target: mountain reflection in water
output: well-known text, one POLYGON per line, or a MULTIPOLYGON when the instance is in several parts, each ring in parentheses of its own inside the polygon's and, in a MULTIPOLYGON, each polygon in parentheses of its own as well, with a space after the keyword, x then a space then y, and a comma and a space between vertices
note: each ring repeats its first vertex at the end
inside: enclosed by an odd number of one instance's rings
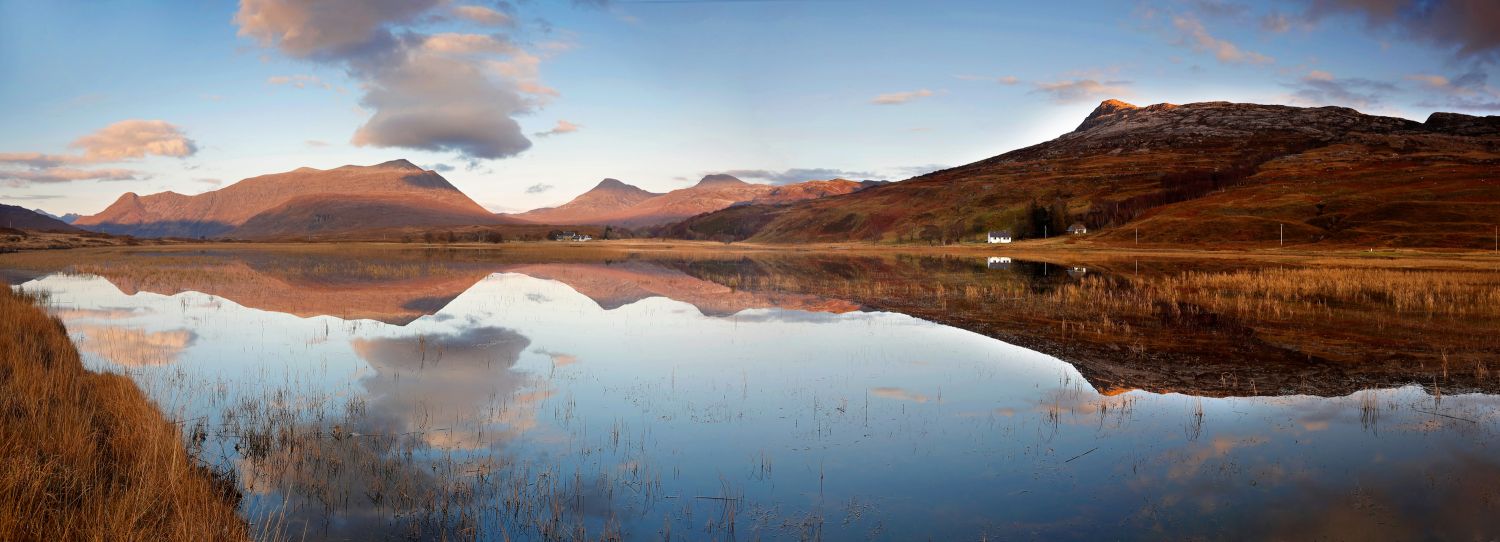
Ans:
MULTIPOLYGON (((1184 293, 1169 309, 1087 297, 1107 286, 1118 292, 1156 287, 1098 266, 912 258, 759 258, 527 262, 416 252, 347 261, 332 256, 254 250, 194 255, 142 253, 55 270, 34 270, 24 289, 46 291, 92 367, 129 373, 185 429, 201 458, 234 468, 246 495, 245 514, 260 525, 317 538, 646 539, 969 539, 985 537, 1101 538, 1474 538, 1500 531, 1500 456, 1493 449, 1500 420, 1493 375, 1473 365, 1434 380, 1434 371, 1380 359, 1361 367, 1327 344, 1293 343, 1275 320, 1184 293), (1108 340, 1177 334, 1145 354, 1108 340), (1099 313, 1071 320, 1056 318, 1092 306, 1099 313)), ((1497 352, 1465 327, 1493 322, 1491 313, 1433 313, 1382 317, 1393 342, 1406 330, 1447 325, 1450 334, 1428 335, 1453 361, 1497 352)), ((1346 325, 1361 316, 1330 304, 1326 313, 1346 325)))

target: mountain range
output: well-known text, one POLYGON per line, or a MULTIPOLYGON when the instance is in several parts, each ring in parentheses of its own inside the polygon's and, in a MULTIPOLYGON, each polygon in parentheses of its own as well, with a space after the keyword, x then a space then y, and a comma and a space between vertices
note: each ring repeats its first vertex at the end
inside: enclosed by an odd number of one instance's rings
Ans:
POLYGON ((104 233, 152 237, 259 239, 329 239, 369 232, 388 232, 411 229, 493 225, 539 226, 611 225, 634 228, 656 226, 740 204, 782 203, 849 193, 871 184, 840 179, 775 186, 748 183, 727 175, 709 175, 694 186, 664 193, 652 193, 611 178, 564 205, 512 215, 490 213, 434 171, 425 170, 403 159, 370 166, 345 166, 328 170, 308 168, 246 179, 221 189, 191 196, 170 192, 147 195, 125 193, 101 213, 75 218, 75 227, 104 233))
POLYGON ((1493 224, 1500 223, 1500 118, 1436 112, 1425 122, 1369 115, 1342 107, 1298 107, 1219 102, 1139 107, 1112 99, 1101 103, 1075 130, 1050 141, 965 165, 838 197, 779 205, 746 205, 697 216, 668 228, 668 235, 689 238, 733 238, 767 242, 866 241, 949 242, 981 238, 987 230, 1009 229, 1022 239, 1056 235, 1076 222, 1090 227, 1090 241, 1119 244, 1208 245, 1262 245, 1279 242, 1335 244, 1491 248, 1493 224))
POLYGON ((328 170, 305 168, 246 179, 221 189, 191 196, 170 192, 142 196, 128 192, 99 214, 79 218, 73 225, 89 230, 146 237, 272 238, 398 226, 424 226, 431 227, 505 223, 509 221, 484 209, 434 171, 424 170, 403 159, 370 166, 345 166, 328 170))
MULTIPOLYGON (((246 179, 221 189, 191 196, 168 192, 143 196, 128 192, 99 214, 77 218, 72 225, 87 230, 147 237, 267 239, 338 239, 373 230, 410 234, 438 228, 511 226, 544 232, 551 226, 613 226, 649 230, 669 237, 787 242, 875 241, 943 243, 981 239, 988 230, 1008 230, 1021 239, 1054 236, 1076 223, 1089 227, 1088 243, 1119 244, 1262 246, 1269 243, 1491 248, 1500 208, 1500 118, 1434 112, 1425 122, 1370 115, 1343 107, 1299 107, 1221 102, 1138 106, 1107 99, 1070 132, 1052 140, 968 164, 893 183, 831 179, 784 185, 753 184, 728 175, 708 175, 692 186, 664 193, 653 193, 611 178, 565 204, 511 215, 490 213, 438 174, 403 160, 322 170, 307 168, 246 179)), ((71 228, 66 224, 18 207, 0 214, 20 229, 71 228)))
POLYGON ((841 179, 817 180, 785 185, 772 185, 748 183, 730 175, 715 174, 706 176, 693 186, 664 193, 652 193, 614 179, 605 179, 592 189, 567 203, 553 208, 543 208, 510 216, 526 222, 549 224, 611 225, 629 227, 647 227, 671 223, 690 217, 738 205, 757 204, 778 204, 852 193, 870 185, 866 183, 841 179))

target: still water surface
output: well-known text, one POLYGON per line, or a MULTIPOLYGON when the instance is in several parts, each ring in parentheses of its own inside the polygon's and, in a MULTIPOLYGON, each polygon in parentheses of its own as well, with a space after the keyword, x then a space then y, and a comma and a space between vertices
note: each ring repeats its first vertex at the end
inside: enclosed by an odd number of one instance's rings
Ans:
MULTIPOLYGON (((234 472, 244 494, 243 513, 262 529, 315 539, 421 538, 538 539, 761 539, 890 540, 1246 538, 1410 539, 1491 537, 1500 531, 1500 448, 1500 397, 1479 393, 1440 395, 1416 385, 1337 394, 1213 398, 1112 388, 1101 392, 1068 362, 976 333, 844 300, 800 294, 750 292, 696 277, 652 261, 483 264, 433 262, 362 271, 356 280, 314 279, 305 269, 339 265, 286 254, 275 266, 229 252, 199 263, 174 257, 113 271, 42 273, 20 287, 46 293, 92 369, 128 373, 182 426, 203 461, 234 472)), ((1021 269, 980 260, 975 267, 1008 274, 1021 269)))

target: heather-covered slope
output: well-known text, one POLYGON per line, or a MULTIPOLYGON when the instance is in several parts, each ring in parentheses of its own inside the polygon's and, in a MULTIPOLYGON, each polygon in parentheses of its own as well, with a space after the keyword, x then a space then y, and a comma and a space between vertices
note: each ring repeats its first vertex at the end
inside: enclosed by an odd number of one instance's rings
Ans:
POLYGON ((1024 238, 1052 235, 1080 221, 1105 242, 1140 242, 1176 245, 1252 245, 1276 242, 1285 224, 1288 243, 1466 247, 1490 246, 1489 227, 1500 218, 1500 118, 1437 113, 1426 123, 1369 115, 1338 107, 1311 108, 1218 102, 1140 107, 1112 100, 1102 103, 1076 130, 1051 141, 970 164, 847 195, 778 206, 741 207, 695 217, 670 228, 673 235, 695 238, 728 236, 775 242, 868 240, 877 241, 939 242, 977 239, 990 229, 1009 229, 1024 238))
POLYGON ((169 192, 143 196, 127 193, 100 214, 80 218, 74 225, 90 230, 155 237, 223 237, 256 238, 299 235, 375 227, 493 224, 502 220, 474 202, 434 171, 425 171, 403 159, 370 166, 345 166, 329 170, 302 168, 293 171, 250 178, 216 191, 190 196, 169 192))

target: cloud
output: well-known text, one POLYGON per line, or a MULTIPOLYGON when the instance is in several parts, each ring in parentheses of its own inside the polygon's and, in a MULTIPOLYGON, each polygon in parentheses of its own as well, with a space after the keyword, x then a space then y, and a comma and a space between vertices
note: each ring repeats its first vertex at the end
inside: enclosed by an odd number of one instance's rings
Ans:
POLYGON ((317 140, 307 140, 303 143, 308 147, 311 148, 320 148, 327 147, 331 144, 325 141, 317 140))
POLYGON ((74 328, 79 336, 77 344, 80 351, 97 356, 114 364, 127 367, 142 367, 164 365, 174 363, 188 347, 195 342, 196 336, 193 332, 184 329, 150 332, 134 328, 99 325, 84 325, 74 328))
POLYGON ((794 168, 783 170, 746 169, 725 171, 721 173, 744 179, 759 180, 778 185, 795 183, 813 180, 827 180, 839 178, 855 180, 869 179, 879 177, 875 173, 864 171, 852 171, 824 168, 794 168))
POLYGON ((501 53, 512 54, 518 51, 516 47, 503 38, 491 35, 476 34, 442 33, 426 37, 422 44, 422 48, 431 52, 465 55, 469 54, 492 53, 501 53))
POLYGON ((1284 33, 1290 31, 1293 26, 1293 22, 1291 18, 1284 14, 1272 12, 1264 16, 1260 20, 1260 28, 1264 31, 1274 33, 1284 33))
POLYGON ((915 177, 950 168, 951 166, 936 164, 924 164, 922 165, 897 167, 896 170, 906 177, 915 177))
POLYGON ((929 402, 929 397, 923 394, 913 392, 897 387, 876 387, 869 390, 870 394, 876 397, 893 400, 920 403, 918 404, 929 402))
POLYGON ((1477 70, 1451 77, 1428 74, 1409 75, 1405 79, 1419 83, 1424 90, 1437 94, 1420 103, 1423 107, 1445 108, 1485 112, 1500 111, 1500 90, 1488 85, 1488 74, 1477 70))
POLYGON ((583 126, 564 120, 558 120, 555 126, 549 130, 532 134, 537 137, 546 137, 577 132, 583 126))
POLYGON ((387 54, 399 45, 391 29, 392 25, 408 23, 438 4, 440 0, 242 0, 233 20, 239 28, 239 35, 252 38, 265 45, 275 47, 287 55, 296 58, 335 62, 357 57, 387 54))
POLYGON ((1075 103, 1128 95, 1131 81, 1114 80, 1100 81, 1090 78, 1083 79, 1070 79, 1047 82, 1038 82, 1034 84, 1034 92, 1045 94, 1055 103, 1075 103))
POLYGON ((16 152, 0 153, 0 165, 8 165, 13 167, 0 169, 0 179, 13 186, 26 183, 54 183, 84 180, 133 180, 137 178, 134 171, 116 168, 87 170, 68 166, 120 162, 143 158, 151 155, 182 158, 195 154, 198 149, 194 141, 186 137, 178 127, 161 120, 125 120, 110 125, 75 140, 69 146, 80 151, 76 154, 50 154, 34 152, 16 152))
POLYGON ((57 199, 64 197, 60 195, 0 195, 0 200, 15 201, 33 201, 57 199))
POLYGON ((1310 23, 1335 15, 1349 15, 1363 19, 1367 26, 1376 31, 1390 32, 1402 37, 1453 50, 1458 58, 1474 58, 1491 61, 1500 56, 1500 3, 1491 0, 1301 0, 1307 6, 1303 18, 1310 23))
POLYGON ((1362 108, 1367 108, 1381 103, 1386 95, 1397 90, 1395 84, 1361 78, 1338 78, 1326 71, 1312 70, 1291 86, 1294 90, 1288 101, 1298 105, 1318 106, 1333 105, 1362 108))
POLYGON ((558 93, 540 82, 539 66, 543 59, 500 34, 422 33, 416 27, 442 19, 435 9, 475 22, 513 25, 515 16, 479 6, 459 6, 449 9, 443 0, 242 0, 234 19, 240 34, 290 57, 342 68, 365 92, 359 104, 372 115, 352 134, 352 145, 455 152, 466 162, 512 157, 532 147, 515 118, 535 111, 558 93))
POLYGON ((111 125, 76 140, 69 146, 82 150, 85 158, 91 162, 110 162, 141 158, 152 155, 183 158, 195 154, 198 150, 195 142, 185 136, 178 127, 161 120, 124 120, 111 125))
POLYGON ((917 99, 929 97, 935 94, 933 91, 924 88, 919 90, 881 94, 873 98, 870 103, 877 105, 895 105, 907 103, 917 99))
POLYGON ((453 166, 445 163, 435 163, 430 165, 424 166, 424 169, 426 169, 438 172, 449 172, 457 169, 453 166))
POLYGON ((476 64, 467 60, 419 49, 402 51, 402 59, 374 71, 366 82, 367 92, 360 104, 376 112, 365 124, 357 129, 351 141, 356 146, 394 147, 435 151, 453 151, 468 159, 496 159, 514 156, 530 148, 532 144, 522 132, 514 116, 531 111, 531 104, 514 89, 498 85, 476 64))
POLYGON ((968 81, 993 81, 999 84, 1008 86, 1017 84, 1021 82, 1020 78, 1013 76, 1002 76, 996 77, 988 76, 966 75, 957 75, 955 78, 968 81))
POLYGON ((526 188, 525 192, 529 194, 540 194, 549 191, 555 187, 549 184, 538 183, 526 188))
POLYGON ((494 9, 482 6, 470 5, 455 6, 452 10, 453 14, 459 17, 479 24, 493 26, 511 26, 514 22, 510 16, 494 9))
POLYGON ((1219 61, 1226 64, 1267 64, 1274 63, 1274 58, 1254 52, 1243 50, 1231 42, 1214 37, 1199 20, 1191 16, 1183 15, 1175 15, 1171 18, 1173 27, 1180 33, 1177 43, 1200 53, 1210 53, 1219 61))
POLYGON ((192 181, 196 183, 207 185, 211 187, 217 187, 223 185, 223 180, 215 178, 194 178, 192 181))
POLYGON ((1191 0, 1186 3, 1196 12, 1213 17, 1238 18, 1243 17, 1248 13, 1249 8, 1243 5, 1237 3, 1221 0, 1191 0))
POLYGON ((29 183, 58 183, 89 180, 104 181, 117 181, 138 180, 137 173, 132 170, 111 168, 105 169, 79 169, 67 167, 52 167, 26 170, 0 170, 0 179, 13 186, 29 183))
POLYGON ((322 81, 316 76, 301 74, 297 75, 272 76, 267 79, 267 83, 273 85, 289 85, 299 89, 308 87, 309 85, 319 87, 328 90, 333 90, 333 85, 322 81))

